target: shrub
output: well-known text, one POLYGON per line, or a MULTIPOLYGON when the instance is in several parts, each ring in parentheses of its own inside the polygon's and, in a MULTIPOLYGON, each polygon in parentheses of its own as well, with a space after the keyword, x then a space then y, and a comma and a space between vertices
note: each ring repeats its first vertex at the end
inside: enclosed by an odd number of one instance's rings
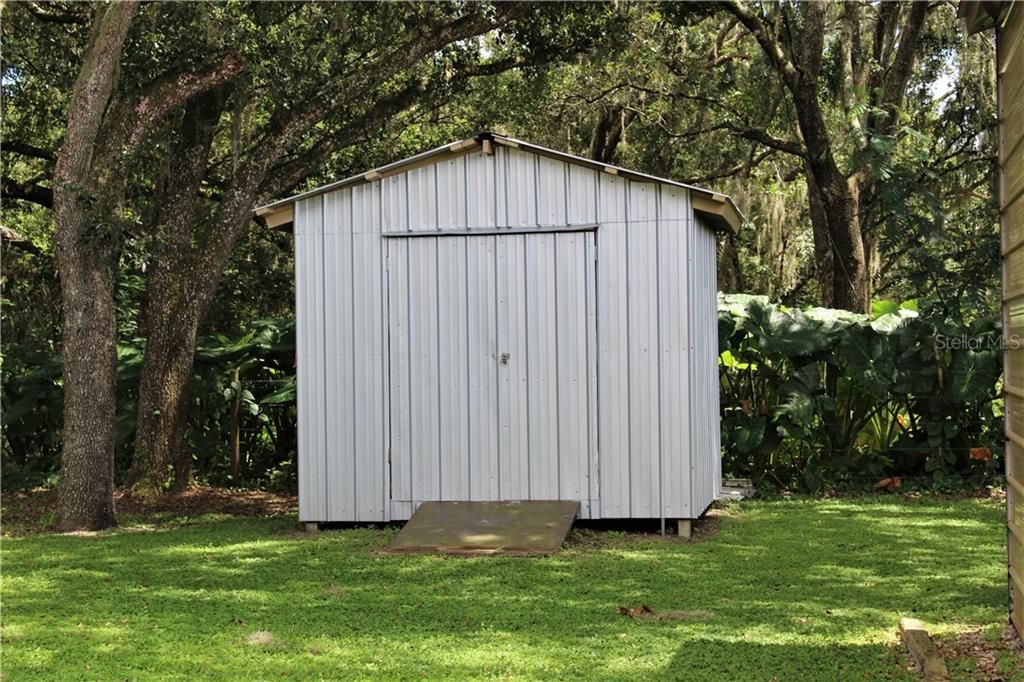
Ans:
POLYGON ((918 313, 914 304, 877 303, 872 316, 818 308, 798 310, 770 304, 764 296, 726 295, 719 297, 719 337, 724 470, 729 475, 751 478, 766 486, 816 491, 826 487, 868 489, 887 479, 886 486, 911 485, 942 489, 981 483, 997 474, 1002 445, 1002 405, 998 389, 1001 371, 999 326, 992 320, 952 323, 937 315, 918 313))

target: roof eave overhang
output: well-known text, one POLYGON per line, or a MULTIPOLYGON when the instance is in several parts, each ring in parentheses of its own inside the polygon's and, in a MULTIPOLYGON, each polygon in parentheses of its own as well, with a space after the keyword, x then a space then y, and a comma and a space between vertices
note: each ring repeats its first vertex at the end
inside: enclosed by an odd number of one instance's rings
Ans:
POLYGON ((742 216, 731 199, 725 195, 703 190, 691 190, 691 202, 694 210, 709 226, 718 231, 737 233, 743 221, 742 216))
POLYGON ((999 24, 1004 12, 1008 10, 1012 2, 1006 2, 998 0, 965 0, 959 3, 957 14, 959 18, 963 20, 968 33, 974 33, 990 29, 999 24))

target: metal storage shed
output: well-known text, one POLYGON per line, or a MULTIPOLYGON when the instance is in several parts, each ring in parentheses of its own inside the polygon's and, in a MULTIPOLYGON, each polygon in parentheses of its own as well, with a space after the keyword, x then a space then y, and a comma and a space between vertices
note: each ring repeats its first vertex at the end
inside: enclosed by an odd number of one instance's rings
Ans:
POLYGON ((582 518, 698 518, 717 496, 721 477, 718 397, 715 229, 735 227, 740 218, 730 199, 714 192, 584 159, 493 133, 482 134, 256 209, 272 228, 292 224, 294 230, 297 310, 300 521, 313 522, 405 520, 423 501, 577 500, 582 518))

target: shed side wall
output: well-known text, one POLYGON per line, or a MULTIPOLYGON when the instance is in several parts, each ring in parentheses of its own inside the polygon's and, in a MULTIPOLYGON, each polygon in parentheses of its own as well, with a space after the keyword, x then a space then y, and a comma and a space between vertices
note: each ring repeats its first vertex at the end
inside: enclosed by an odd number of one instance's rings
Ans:
POLYGON ((688 192, 680 188, 632 181, 601 173, 598 196, 598 379, 599 389, 598 412, 601 517, 606 518, 688 518, 692 516, 690 469, 690 375, 693 362, 691 309, 689 303, 692 267, 690 262, 691 234, 696 229, 688 192))
POLYGON ((692 510, 694 518, 700 516, 718 496, 721 483, 721 470, 718 353, 716 240, 712 231, 702 227, 691 232, 692 256, 690 275, 692 317, 694 328, 692 339, 694 371, 693 380, 690 384, 691 462, 692 510))
POLYGON ((998 32, 997 56, 1000 127, 999 138, 1001 227, 1003 256, 1003 320, 1004 338, 1007 342, 1004 358, 1004 385, 1006 404, 1006 447, 1008 526, 1008 564, 1010 596, 1010 617, 1019 632, 1024 632, 1024 349, 1019 344, 1024 337, 1024 11, 1019 3, 1011 3, 1004 23, 998 32))
POLYGON ((389 519, 385 501, 387 485, 387 426, 384 305, 385 285, 379 185, 370 184, 332 191, 306 201, 320 203, 298 211, 296 223, 298 283, 307 283, 297 294, 302 304, 297 320, 300 347, 307 343, 316 352, 315 361, 299 362, 300 414, 300 430, 307 442, 300 445, 300 484, 324 497, 316 506, 324 515, 315 520, 340 521, 383 521, 389 519), (298 257, 300 232, 308 245, 316 245, 320 261, 308 248, 298 257), (306 295, 319 284, 318 295, 306 295), (306 220, 310 215, 322 215, 316 220, 306 220))
POLYGON ((696 228, 690 206, 688 192, 669 186, 661 186, 657 241, 658 257, 659 357, 660 394, 659 398, 661 461, 662 482, 658 493, 664 501, 657 512, 668 518, 688 518, 692 517, 691 492, 691 448, 689 437, 691 427, 690 394, 691 375, 693 371, 693 338, 703 330, 692 321, 692 309, 689 303, 693 265, 691 235, 696 228))
POLYGON ((299 521, 323 521, 328 519, 326 492, 327 483, 326 464, 324 402, 325 356, 324 352, 323 209, 323 196, 317 196, 296 203, 295 229, 296 317, 299 514, 299 521))

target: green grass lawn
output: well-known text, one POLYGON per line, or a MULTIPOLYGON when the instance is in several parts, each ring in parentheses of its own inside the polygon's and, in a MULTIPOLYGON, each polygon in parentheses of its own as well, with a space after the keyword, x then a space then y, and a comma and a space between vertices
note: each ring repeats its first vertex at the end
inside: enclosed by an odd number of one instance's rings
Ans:
MULTIPOLYGON (((115 679, 518 678, 791 680, 912 679, 894 633, 900 615, 915 615, 940 634, 980 629, 996 639, 1005 621, 1006 584, 1004 508, 982 500, 920 501, 878 498, 826 501, 749 502, 726 509, 717 532, 691 545, 647 536, 576 531, 566 552, 550 558, 459 558, 377 555, 396 529, 360 529, 298 534, 293 519, 205 518, 154 529, 125 529, 97 536, 30 535, 2 540, 3 664, 4 679, 115 679), (683 611, 684 620, 643 622, 616 613, 617 605, 683 611)), ((953 671, 966 675, 971 665, 963 661, 953 671)))

